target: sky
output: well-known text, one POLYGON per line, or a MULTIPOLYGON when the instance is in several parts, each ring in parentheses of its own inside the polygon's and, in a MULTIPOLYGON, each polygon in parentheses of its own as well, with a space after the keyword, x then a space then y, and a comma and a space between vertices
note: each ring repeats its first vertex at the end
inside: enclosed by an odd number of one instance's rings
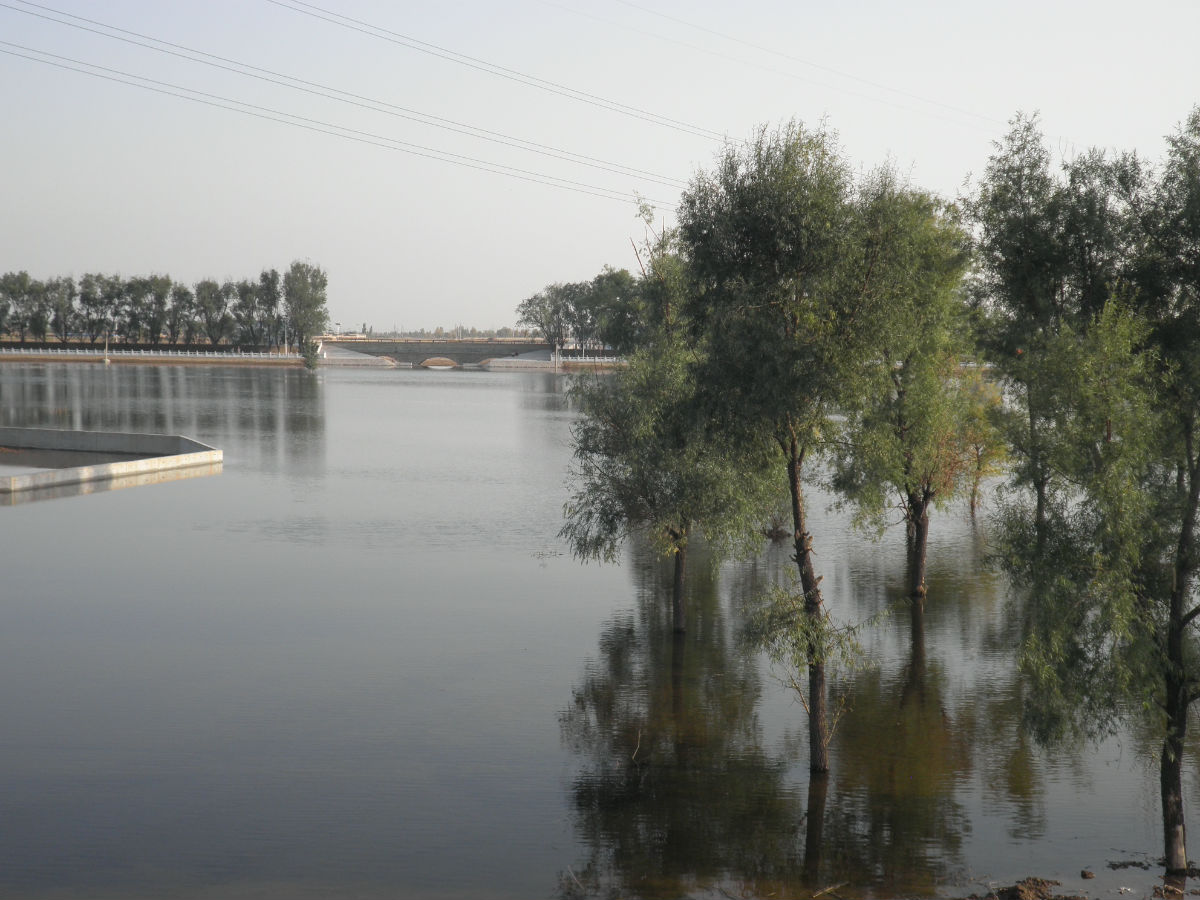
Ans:
POLYGON ((969 189, 1016 112, 1037 113, 1051 149, 1061 160, 1094 146, 1161 159, 1165 138, 1200 100, 1200 3, 1195 0, 1010 0, 1006 3, 773 0, 511 0, 503 3, 343 0, 0 0, 0 272, 24 270, 39 278, 88 272, 161 273, 180 280, 256 278, 260 270, 306 259, 327 271, 330 319, 346 330, 513 326, 519 302, 552 282, 589 280, 606 265, 637 271, 632 244, 645 238, 636 198, 647 198, 668 227, 680 195, 726 146, 792 119, 835 130, 852 165, 863 172, 889 160, 917 186, 953 199, 969 189))

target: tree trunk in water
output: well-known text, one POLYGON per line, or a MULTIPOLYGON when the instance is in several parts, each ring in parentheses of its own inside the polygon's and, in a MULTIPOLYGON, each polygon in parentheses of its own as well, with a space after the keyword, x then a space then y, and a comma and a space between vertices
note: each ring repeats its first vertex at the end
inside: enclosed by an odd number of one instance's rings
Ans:
POLYGON ((689 752, 689 743, 684 736, 689 733, 685 720, 684 683, 684 658, 686 637, 682 632, 676 631, 671 636, 672 643, 671 658, 671 731, 674 736, 674 762, 681 770, 688 762, 689 752))
POLYGON ((674 556, 674 573, 672 597, 673 628, 676 633, 683 633, 686 629, 686 613, 684 593, 684 583, 686 564, 686 545, 676 549, 674 556))
POLYGON ((983 467, 982 459, 982 455, 977 455, 974 469, 972 475, 971 488, 969 496, 969 510, 972 520, 976 517, 978 507, 981 484, 983 475, 982 471, 983 467))
POLYGON ((1170 734, 1164 741, 1161 760, 1160 782, 1166 867, 1168 874, 1187 874, 1186 831, 1184 818, 1181 776, 1183 741, 1170 734))
MULTIPOLYGON (((823 614, 823 602, 812 560, 811 535, 807 532, 801 478, 803 455, 793 440, 788 448, 787 466, 793 513, 795 560, 798 566, 805 604, 805 613, 811 619, 819 619, 823 614)), ((828 728, 826 704, 826 687, 824 661, 818 648, 810 648, 808 671, 809 691, 808 706, 809 728, 810 771, 814 773, 828 772, 828 728)))
POLYGON ((927 662, 925 636, 925 614, 923 598, 913 597, 910 603, 910 627, 911 649, 910 663, 901 695, 901 707, 903 708, 914 702, 918 708, 923 708, 925 704, 927 662))
POLYGON ((1200 461, 1195 460, 1192 433, 1193 423, 1187 422, 1187 490, 1179 539, 1175 552, 1173 579, 1166 639, 1165 707, 1167 730, 1163 745, 1160 767, 1160 787, 1164 836, 1164 850, 1168 874, 1185 875, 1187 868, 1186 841, 1182 786, 1182 759, 1189 704, 1189 681, 1184 655, 1184 633, 1188 626, 1187 600, 1191 595, 1195 569, 1195 534, 1197 514, 1200 509, 1200 461))
POLYGON ((684 667, 685 639, 683 632, 674 632, 672 636, 671 672, 672 712, 676 733, 683 732, 684 695, 683 697, 684 679, 684 667))
POLYGON ((1160 792, 1164 839, 1164 854, 1168 874, 1185 874, 1187 869, 1186 834, 1183 805, 1182 780, 1182 757, 1186 732, 1188 705, 1188 690, 1184 670, 1183 644, 1185 595, 1188 587, 1186 579, 1182 585, 1178 581, 1172 592, 1166 642, 1165 698, 1164 709, 1167 721, 1160 762, 1160 792))
POLYGON ((914 600, 911 605, 910 616, 911 662, 912 668, 919 676, 920 680, 924 681, 927 664, 926 659, 925 628, 925 609, 923 601, 914 600))
POLYGON ((827 799, 829 774, 813 772, 810 776, 807 799, 804 864, 803 868, 805 880, 810 887, 818 883, 823 845, 823 822, 827 799))
POLYGON ((911 515, 908 547, 909 593, 914 602, 920 601, 922 610, 926 593, 925 575, 926 571, 927 543, 929 528, 928 501, 918 501, 914 503, 910 500, 911 515))

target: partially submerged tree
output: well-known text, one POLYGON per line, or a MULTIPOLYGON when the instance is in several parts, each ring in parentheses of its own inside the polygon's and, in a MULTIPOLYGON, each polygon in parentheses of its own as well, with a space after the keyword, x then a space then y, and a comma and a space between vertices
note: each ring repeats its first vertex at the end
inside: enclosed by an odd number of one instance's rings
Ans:
MULTIPOLYGON (((838 375, 847 358, 835 350, 841 294, 837 286, 851 214, 851 174, 833 136, 791 125, 774 134, 763 130, 747 149, 728 148, 711 174, 701 174, 682 198, 679 211, 680 235, 698 286, 689 311, 709 342, 710 352, 699 378, 713 401, 714 420, 739 440, 774 445, 779 454, 791 498, 794 548, 806 616, 815 623, 824 619, 823 601, 815 568, 803 489, 805 466, 827 435, 841 383, 838 375)), ((810 766, 813 771, 827 771, 829 733, 826 710, 825 649, 814 644, 808 648, 810 766)))
POLYGON ((834 633, 820 625, 826 620, 803 485, 820 473, 818 461, 839 428, 838 412, 858 405, 875 369, 882 365, 880 337, 890 328, 890 282, 897 275, 895 224, 873 203, 871 183, 859 191, 833 135, 791 124, 775 132, 762 131, 748 148, 728 147, 713 173, 700 175, 683 197, 679 211, 681 242, 697 285, 688 308, 710 350, 697 378, 708 392, 710 414, 731 440, 773 447, 791 495, 792 538, 806 618, 810 768, 817 773, 829 770, 825 661, 831 650, 824 638, 834 633))
POLYGON ((561 531, 578 557, 613 560, 625 538, 634 532, 645 532, 654 546, 674 561, 673 616, 675 630, 685 631, 684 581, 689 543, 700 530, 711 545, 727 547, 750 538, 771 490, 761 462, 733 445, 713 442, 705 435, 705 422, 695 404, 685 350, 674 349, 636 354, 625 368, 611 376, 581 380, 574 389, 584 414, 573 429, 575 452, 574 491, 565 508, 566 522, 561 531))
POLYGON ((1155 692, 1165 726, 1160 761, 1160 784, 1167 869, 1178 873, 1187 869, 1182 780, 1182 761, 1189 711, 1200 695, 1200 644, 1197 640, 1197 622, 1200 617, 1200 538, 1197 534, 1200 517, 1200 110, 1197 106, 1169 141, 1166 161, 1157 172, 1126 162, 1120 183, 1135 222, 1136 262, 1132 275, 1138 309, 1151 329, 1151 344, 1160 363, 1158 375, 1163 385, 1154 402, 1162 427, 1147 422, 1156 441, 1149 471, 1153 513, 1141 537, 1151 539, 1143 548, 1134 584, 1142 628, 1148 628, 1157 685, 1155 692))
POLYGON ((980 421, 972 407, 979 397, 961 374, 970 354, 959 289, 967 261, 966 238, 950 211, 928 195, 899 186, 891 172, 878 173, 869 197, 869 215, 890 224, 892 250, 876 271, 877 289, 886 293, 890 326, 880 338, 880 366, 873 370, 877 384, 846 410, 849 420, 837 452, 834 486, 857 510, 859 521, 882 530, 899 513, 905 523, 909 560, 909 595, 923 604, 930 514, 934 506, 944 506, 970 483, 973 472, 967 430, 980 421))
POLYGON ((982 486, 984 481, 1002 475, 1006 469, 1008 456, 1006 446, 997 424, 1003 408, 1002 392, 995 381, 985 376, 982 366, 976 365, 960 368, 957 376, 962 389, 968 393, 967 416, 962 436, 969 462, 968 510, 973 520, 982 502, 982 486))
POLYGON ((1052 303, 1041 314, 1019 299, 1020 277, 1030 262, 1029 247, 1015 242, 991 258, 990 273, 997 280, 992 321, 1007 325, 1008 353, 1000 355, 1012 398, 1028 424, 1019 476, 1035 490, 1032 508, 1015 503, 1006 510, 1008 563, 1030 590, 1023 664, 1033 683, 1027 700, 1032 723, 1045 738, 1072 728, 1102 735, 1134 711, 1147 709, 1161 734, 1160 787, 1166 867, 1171 874, 1187 872, 1181 765, 1189 711, 1200 695, 1200 593, 1197 582, 1200 565, 1200 269, 1200 110, 1196 109, 1169 142, 1167 161, 1156 171, 1132 156, 1104 166, 1096 154, 1084 157, 1088 178, 1071 180, 1079 164, 1069 164, 1067 185, 1048 190, 1022 208, 1021 219, 1051 221, 1048 204, 1062 209, 1073 190, 1083 197, 1086 227, 1072 225, 1043 257, 1059 260, 1052 303), (1013 346, 1021 332, 1031 340, 1013 346))

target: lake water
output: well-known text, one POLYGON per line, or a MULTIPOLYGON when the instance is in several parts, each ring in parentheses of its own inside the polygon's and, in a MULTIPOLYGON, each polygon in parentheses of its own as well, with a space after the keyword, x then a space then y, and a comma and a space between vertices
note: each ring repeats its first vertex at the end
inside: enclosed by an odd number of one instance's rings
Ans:
MULTIPOLYGON (((766 547, 759 558, 713 568, 692 560, 689 633, 677 641, 669 629, 670 567, 635 543, 620 566, 579 565, 558 540, 572 418, 561 378, 545 374, 16 364, 0 364, 0 424, 181 433, 224 450, 223 474, 0 509, 4 553, 0 643, 0 897, 276 897, 451 898, 808 896, 840 884, 825 896, 961 896, 1036 874, 1093 896, 1149 896, 1158 871, 1106 868, 1107 861, 1155 861, 1161 851, 1154 756, 1135 734, 1072 753, 1042 753, 1019 735, 1021 688, 1013 666, 1018 625, 1003 582, 982 567, 987 530, 952 510, 933 522, 927 611, 922 622, 901 605, 864 639, 865 664, 832 678, 833 704, 844 703, 827 782, 809 781, 804 711, 785 679, 740 641, 747 601, 791 571, 786 550, 766 547)), ((904 586, 902 535, 874 544, 828 510, 813 525, 829 608, 841 619, 862 619, 897 603, 904 586)), ((1188 801, 1198 794, 1193 756, 1188 801)))

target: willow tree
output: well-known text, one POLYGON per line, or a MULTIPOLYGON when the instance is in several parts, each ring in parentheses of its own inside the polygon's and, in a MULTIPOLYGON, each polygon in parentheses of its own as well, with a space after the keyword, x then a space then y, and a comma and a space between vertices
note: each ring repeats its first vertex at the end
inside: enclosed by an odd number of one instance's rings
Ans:
POLYGON ((1135 157, 1127 157, 1119 167, 1118 188, 1130 211, 1134 244, 1131 277, 1137 309, 1150 328, 1150 344, 1160 365, 1157 373, 1160 386, 1154 405, 1159 420, 1148 425, 1156 444, 1142 491, 1151 499, 1151 513, 1142 532, 1143 546, 1135 586, 1142 611, 1138 622, 1150 635, 1152 687, 1164 727, 1160 761, 1160 785, 1167 870, 1183 873, 1187 867, 1182 781, 1182 758, 1190 707, 1200 698, 1200 642, 1196 631, 1200 615, 1200 432, 1200 107, 1196 107, 1168 142, 1167 158, 1157 170, 1140 165, 1135 157))
MULTIPOLYGON (((1171 874, 1187 872, 1182 764, 1189 711, 1200 695, 1200 536, 1200 217, 1200 112, 1198 108, 1169 140, 1167 159, 1155 169, 1131 155, 1111 163, 1092 153, 1065 166, 1066 179, 1043 199, 1059 212, 1031 207, 1022 215, 1065 223, 1055 242, 1062 265, 1050 315, 1040 330, 1018 320, 1027 309, 1009 304, 1019 282, 1003 278, 992 320, 1010 339, 1023 329, 1033 340, 1013 348, 1001 368, 1019 389, 1010 394, 1037 427, 1038 469, 1043 476, 1030 508, 1015 504, 1007 510, 1005 535, 1010 569, 1026 579, 1030 597, 1022 663, 1033 683, 1027 701, 1031 723, 1046 737, 1072 729, 1103 735, 1136 710, 1148 713, 1160 738, 1160 794, 1166 867, 1171 874)), ((1030 261, 1015 243, 991 273, 1021 272, 1030 261)))
POLYGON ((1016 484, 1034 493, 1036 534, 1044 543, 1067 509, 1054 501, 1064 496, 1059 476, 1049 458, 1057 427, 1059 374, 1051 348, 1064 328, 1083 335, 1102 310, 1120 276, 1125 228, 1122 206, 1111 188, 1111 168, 1099 152, 1084 153, 1056 170, 1036 116, 1017 115, 1005 137, 996 144, 969 210, 975 229, 975 292, 985 349, 1006 389, 1009 401, 1003 427, 1013 452, 1013 474, 1016 484))
POLYGON ((804 609, 811 770, 828 771, 828 726, 825 665, 831 637, 815 561, 803 486, 818 472, 816 462, 837 430, 837 412, 857 404, 870 380, 868 370, 880 364, 879 335, 888 329, 888 278, 881 276, 895 247, 890 220, 873 214, 873 182, 858 186, 833 135, 791 124, 775 131, 762 130, 748 146, 728 146, 712 172, 699 175, 682 197, 679 209, 680 234, 696 285, 688 307, 710 349, 697 378, 707 392, 709 415, 730 440, 770 446, 785 476, 791 500, 792 538, 804 609))
POLYGON ((885 280, 890 326, 880 337, 880 366, 872 368, 877 383, 856 405, 847 407, 849 422, 838 448, 834 486, 855 508, 859 522, 881 530, 899 514, 905 522, 909 561, 909 594, 923 604, 930 513, 972 484, 977 467, 971 440, 988 442, 976 406, 983 398, 963 369, 971 354, 960 288, 968 257, 966 233, 958 226, 954 211, 927 194, 900 185, 891 172, 882 171, 870 195, 870 215, 891 223, 892 247, 888 266, 880 266, 877 277, 885 280))
POLYGON ((718 552, 750 545, 764 511, 772 503, 772 486, 760 448, 714 438, 693 378, 701 353, 688 339, 678 316, 686 286, 673 232, 664 231, 646 244, 639 288, 641 320, 636 327, 641 347, 629 355, 626 366, 613 375, 579 380, 573 389, 584 413, 574 428, 574 492, 565 509, 566 522, 561 531, 578 557, 614 560, 625 538, 636 531, 645 533, 657 549, 673 558, 672 619, 677 633, 686 630, 684 588, 688 546, 699 530, 718 552))

